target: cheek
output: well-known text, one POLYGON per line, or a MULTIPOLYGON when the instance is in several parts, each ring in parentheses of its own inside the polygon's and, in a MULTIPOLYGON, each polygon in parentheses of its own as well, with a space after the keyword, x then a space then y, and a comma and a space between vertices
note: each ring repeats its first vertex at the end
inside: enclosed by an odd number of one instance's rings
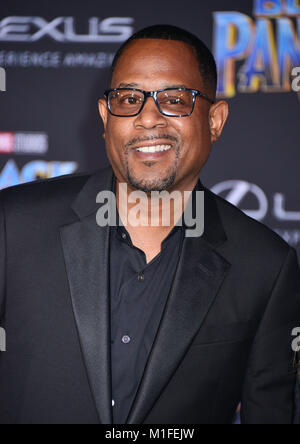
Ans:
POLYGON ((209 144, 210 138, 210 132, 208 118, 198 117, 198 119, 196 115, 188 122, 188 125, 186 124, 181 125, 180 133, 181 133, 184 151, 195 151, 199 153, 199 150, 203 150, 209 144))
POLYGON ((182 149, 180 158, 180 167, 185 171, 200 171, 203 166, 206 162, 209 156, 211 144, 209 124, 208 118, 202 118, 204 117, 195 115, 189 122, 189 125, 185 124, 181 124, 180 132, 182 139, 182 149))
POLYGON ((209 116, 208 112, 197 112, 199 113, 195 113, 192 119, 193 128, 194 134, 198 134, 197 135, 201 140, 209 135, 210 129, 209 120, 209 116))
POLYGON ((106 145, 107 149, 111 152, 116 152, 120 153, 120 152, 124 151, 124 147, 127 142, 124 135, 128 134, 129 130, 127 122, 120 119, 114 118, 113 117, 108 120, 106 130, 106 145))

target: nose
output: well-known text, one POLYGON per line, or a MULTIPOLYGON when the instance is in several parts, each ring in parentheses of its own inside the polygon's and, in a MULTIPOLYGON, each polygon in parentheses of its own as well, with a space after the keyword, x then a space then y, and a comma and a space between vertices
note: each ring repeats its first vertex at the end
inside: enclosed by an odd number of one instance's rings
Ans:
POLYGON ((168 123, 166 117, 159 112, 153 97, 147 97, 145 104, 142 111, 136 118, 135 123, 135 128, 152 129, 158 127, 166 127, 168 123))

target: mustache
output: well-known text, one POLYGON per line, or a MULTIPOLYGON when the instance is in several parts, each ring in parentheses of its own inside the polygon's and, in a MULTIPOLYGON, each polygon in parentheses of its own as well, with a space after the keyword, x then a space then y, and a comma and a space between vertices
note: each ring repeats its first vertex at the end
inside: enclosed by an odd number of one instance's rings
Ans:
POLYGON ((152 135, 145 137, 137 137, 132 139, 127 143, 125 147, 127 151, 130 147, 131 147, 139 143, 156 140, 160 140, 162 139, 169 140, 173 142, 178 142, 178 139, 175 137, 168 134, 162 134, 158 135, 152 135))

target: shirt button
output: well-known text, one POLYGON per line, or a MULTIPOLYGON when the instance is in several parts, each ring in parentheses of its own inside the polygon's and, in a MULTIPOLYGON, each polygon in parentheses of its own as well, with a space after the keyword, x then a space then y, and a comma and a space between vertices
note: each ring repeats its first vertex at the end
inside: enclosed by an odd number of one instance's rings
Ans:
POLYGON ((122 233, 122 237, 124 241, 125 239, 126 241, 127 237, 126 233, 122 233))
POLYGON ((126 344, 130 343, 131 339, 128 335, 124 335, 122 338, 122 342, 125 344, 126 344))
POLYGON ((113 399, 112 401, 112 407, 116 406, 115 405, 115 401, 113 399))
POLYGON ((144 274, 142 274, 138 276, 138 280, 139 282, 143 282, 145 279, 145 278, 144 274))

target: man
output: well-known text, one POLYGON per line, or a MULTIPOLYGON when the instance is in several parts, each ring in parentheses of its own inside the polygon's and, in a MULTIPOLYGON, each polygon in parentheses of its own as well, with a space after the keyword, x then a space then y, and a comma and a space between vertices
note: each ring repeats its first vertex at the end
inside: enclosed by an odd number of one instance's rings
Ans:
MULTIPOLYGON (((199 180, 199 175, 209 156, 212 144, 220 137, 228 114, 227 102, 215 100, 217 75, 213 56, 198 38, 178 28, 164 25, 145 29, 133 36, 118 52, 113 65, 110 88, 99 102, 99 108, 104 124, 107 152, 112 167, 92 174, 74 175, 8 189, 1 192, 0 231, 0 286, 1 326, 5 327, 7 336, 6 352, 0 355, 0 423, 204 424, 231 423, 238 405, 242 401, 242 422, 246 424, 261 423, 293 423, 296 370, 293 365, 292 330, 300 325, 300 275, 295 251, 274 233, 205 188, 199 180), (170 215, 170 224, 135 224, 130 220, 123 224, 127 207, 133 209, 132 193, 137 191, 148 198, 155 191, 180 192, 170 215), (204 192, 204 232, 202 236, 187 236, 187 223, 178 224, 174 209, 187 191, 195 214, 199 202, 197 192, 204 192), (102 192, 116 192, 116 204, 122 223, 117 226, 101 226, 102 192)), ((141 209, 152 212, 142 197, 141 209)))

